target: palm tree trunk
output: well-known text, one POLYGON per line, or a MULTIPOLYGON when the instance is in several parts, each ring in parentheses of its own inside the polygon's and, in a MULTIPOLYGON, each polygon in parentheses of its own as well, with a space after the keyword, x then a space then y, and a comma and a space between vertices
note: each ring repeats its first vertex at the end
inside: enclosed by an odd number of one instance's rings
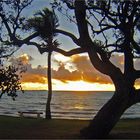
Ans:
POLYGON ((50 105, 52 96, 52 87, 51 74, 51 56, 52 52, 48 52, 48 69, 47 73, 48 79, 48 96, 46 106, 46 111, 45 118, 47 119, 51 119, 51 109, 50 105))

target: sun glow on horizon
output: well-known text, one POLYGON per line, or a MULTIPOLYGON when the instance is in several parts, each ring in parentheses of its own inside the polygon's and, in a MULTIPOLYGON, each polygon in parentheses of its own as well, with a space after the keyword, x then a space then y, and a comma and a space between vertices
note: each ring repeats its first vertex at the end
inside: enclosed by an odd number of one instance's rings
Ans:
MULTIPOLYGON (((52 71, 52 76, 54 73, 54 76, 52 80, 52 89, 56 91, 115 91, 115 88, 111 81, 102 75, 100 75, 94 68, 92 72, 92 66, 89 62, 88 58, 84 55, 82 56, 78 55, 73 57, 66 57, 60 54, 55 54, 54 57, 55 60, 62 63, 62 65, 60 64, 58 69, 54 70, 53 68, 52 71), (93 75, 93 78, 90 76, 93 75)), ((31 64, 29 62, 32 58, 26 54, 22 54, 20 58, 28 69, 27 73, 23 76, 22 84, 22 88, 25 90, 48 90, 47 77, 46 75, 47 67, 43 66, 33 68, 31 64)), ((138 89, 140 86, 139 81, 135 83, 135 87, 138 89)))
MULTIPOLYGON (((81 80, 79 81, 70 81, 62 82, 58 80, 53 79, 52 82, 52 86, 53 90, 60 91, 114 91, 114 87, 112 84, 108 84, 92 83, 86 82, 81 80)), ((47 83, 45 84, 37 83, 33 83, 29 82, 31 83, 22 83, 22 86, 24 90, 46 90, 48 89, 48 85, 47 83)))
POLYGON ((24 91, 25 90, 47 90, 48 85, 47 84, 35 83, 29 82, 25 82, 27 83, 21 83, 21 85, 24 91))
POLYGON ((111 84, 105 84, 95 83, 91 83, 80 80, 81 81, 68 81, 67 83, 63 83, 62 87, 60 86, 55 85, 57 86, 55 86, 56 90, 60 90, 75 91, 114 91, 114 86, 111 84))

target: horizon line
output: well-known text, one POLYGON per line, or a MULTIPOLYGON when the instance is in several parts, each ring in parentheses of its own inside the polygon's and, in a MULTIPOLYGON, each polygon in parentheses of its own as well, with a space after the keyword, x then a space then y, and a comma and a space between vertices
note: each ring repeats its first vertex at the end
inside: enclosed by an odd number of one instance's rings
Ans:
MULTIPOLYGON (((86 90, 88 91, 84 90, 51 90, 54 91, 60 92, 58 91, 63 92, 61 91, 74 92, 72 91, 77 92, 115 92, 112 90, 86 90)), ((44 90, 40 89, 40 90, 39 89, 35 90, 33 89, 29 90, 31 89, 27 90, 27 89, 23 91, 49 91, 48 90, 44 90)))

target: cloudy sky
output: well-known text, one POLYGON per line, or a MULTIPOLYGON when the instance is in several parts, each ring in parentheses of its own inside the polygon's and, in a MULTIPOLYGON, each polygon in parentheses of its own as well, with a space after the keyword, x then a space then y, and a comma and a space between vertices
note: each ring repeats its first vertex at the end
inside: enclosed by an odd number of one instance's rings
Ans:
MULTIPOLYGON (((87 54, 78 55, 74 55, 70 57, 65 57, 62 55, 57 53, 53 53, 52 58, 52 76, 53 90, 114 90, 114 87, 110 78, 106 76, 95 70, 95 69, 90 62, 89 58, 88 58, 87 54)), ((25 45, 18 51, 14 54, 10 60, 10 62, 14 65, 20 60, 27 70, 22 76, 21 81, 23 88, 23 89, 32 90, 47 90, 48 87, 47 82, 47 53, 41 55, 38 51, 36 47, 32 46, 27 46, 25 45)), ((49 0, 35 0, 31 6, 26 10, 24 14, 27 16, 29 16, 48 5, 49 4, 49 0)), ((75 25, 73 23, 69 24, 69 22, 63 15, 59 13, 58 16, 60 25, 59 29, 60 28, 64 30, 67 30, 77 35, 77 29, 75 25)), ((57 37, 57 38, 61 45, 60 47, 66 50, 67 50, 71 49, 75 47, 75 44, 68 38, 64 36, 61 35, 57 37)), ((117 55, 112 57, 111 61, 123 71, 123 56, 122 56, 117 55)), ((138 69, 140 66, 140 61, 136 60, 138 61, 135 61, 135 67, 138 69)))
MULTIPOLYGON (((74 55, 70 57, 66 57, 60 54, 56 53, 55 53, 52 58, 53 67, 52 68, 52 77, 53 89, 56 90, 104 90, 114 90, 114 86, 113 86, 112 82, 108 76, 104 75, 96 70, 95 69, 92 65, 87 55, 86 54, 82 55, 74 55)), ((35 61, 34 58, 29 55, 25 54, 22 54, 22 55, 18 57, 14 57, 10 60, 13 65, 15 65, 19 62, 21 62, 26 69, 26 72, 22 74, 22 76, 21 80, 23 88, 29 90, 46 90, 48 86, 47 85, 47 65, 42 65, 38 64, 37 66, 32 65, 32 61, 35 61)), ((123 56, 113 56, 111 60, 115 65, 120 67, 123 72, 123 56)), ((139 65, 140 67, 140 61, 136 61, 136 65, 138 66, 139 65)))

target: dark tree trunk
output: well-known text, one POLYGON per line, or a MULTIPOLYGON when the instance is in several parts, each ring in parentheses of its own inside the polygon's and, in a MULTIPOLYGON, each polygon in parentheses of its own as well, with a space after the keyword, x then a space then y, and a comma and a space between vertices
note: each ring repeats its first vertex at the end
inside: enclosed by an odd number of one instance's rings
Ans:
POLYGON ((106 138, 109 134, 112 129, 116 124, 126 109, 130 107, 132 105, 129 102, 129 97, 123 96, 120 94, 115 93, 113 96, 101 109, 90 123, 88 127, 81 130, 81 135, 86 138, 106 138))
POLYGON ((46 106, 46 111, 45 118, 47 119, 51 119, 51 107, 50 107, 52 95, 52 88, 51 75, 51 53, 53 52, 48 52, 48 69, 47 73, 48 77, 48 96, 46 106))

